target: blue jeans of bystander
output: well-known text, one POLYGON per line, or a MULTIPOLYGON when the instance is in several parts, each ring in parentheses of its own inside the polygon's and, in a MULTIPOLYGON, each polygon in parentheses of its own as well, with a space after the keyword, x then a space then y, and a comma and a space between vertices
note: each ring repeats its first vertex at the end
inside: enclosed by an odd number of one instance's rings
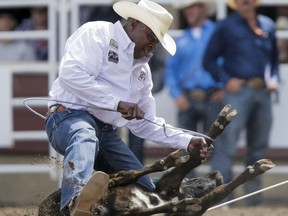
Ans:
MULTIPOLYGON (((220 102, 213 102, 209 100, 202 101, 190 100, 191 108, 188 110, 184 112, 179 112, 178 115, 178 123, 179 127, 190 130, 195 131, 206 134, 208 133, 210 128, 212 124, 217 118, 219 113, 223 107, 223 103, 219 101, 220 102), (198 126, 201 125, 201 127, 198 126)), ((193 170, 185 177, 190 178, 196 177, 197 173, 193 170)), ((218 138, 214 141, 213 145, 217 143, 218 142, 218 138)))
MULTIPOLYGON (((237 143, 239 139, 240 133, 243 129, 246 129, 246 151, 245 166, 250 165, 255 163, 256 161, 265 157, 268 149, 269 136, 272 122, 272 115, 270 94, 264 88, 260 89, 252 89, 246 86, 243 86, 240 91, 235 93, 225 92, 225 104, 230 104, 237 110, 238 114, 233 120, 225 129, 225 130, 221 136, 221 142, 218 142, 215 146, 211 160, 211 165, 213 170, 219 170, 224 177, 225 182, 231 181, 233 177, 232 168, 238 147, 237 143)), ((247 194, 255 191, 261 189, 261 178, 257 177, 244 185, 245 191, 247 194)), ((261 193, 245 200, 248 206, 262 203, 261 193)))

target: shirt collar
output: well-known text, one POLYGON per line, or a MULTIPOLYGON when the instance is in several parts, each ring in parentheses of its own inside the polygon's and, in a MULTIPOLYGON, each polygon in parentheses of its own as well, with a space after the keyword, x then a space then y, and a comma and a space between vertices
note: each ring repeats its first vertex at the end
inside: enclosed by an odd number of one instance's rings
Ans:
MULTIPOLYGON (((132 40, 131 42, 131 40, 126 32, 123 27, 123 26, 120 21, 118 21, 114 24, 116 29, 116 30, 119 34, 119 36, 121 39, 121 46, 124 51, 132 46, 134 50, 135 44, 132 40)), ((144 56, 143 58, 139 59, 139 61, 147 63, 153 55, 154 54, 150 53, 146 55, 148 56, 144 56)))
MULTIPOLYGON (((243 21, 247 22, 243 16, 238 13, 240 12, 235 11, 234 14, 235 19, 241 21, 243 21)), ((256 19, 258 23, 258 16, 256 13, 256 19)))
POLYGON ((236 11, 234 15, 235 19, 236 20, 242 22, 246 22, 245 18, 241 15, 240 14, 240 13, 236 11))
MULTIPOLYGON (((247 23, 246 19, 242 16, 239 14, 240 13, 236 11, 234 15, 236 21, 244 22, 247 23)), ((259 15, 257 13, 256 16, 256 21, 258 25, 258 26, 262 28, 261 23, 259 19, 259 15)))
POLYGON ((118 21, 114 24, 116 29, 117 34, 119 34, 119 38, 121 39, 121 43, 120 43, 122 47, 123 50, 125 50, 130 47, 133 42, 131 40, 124 29, 120 21, 118 21))

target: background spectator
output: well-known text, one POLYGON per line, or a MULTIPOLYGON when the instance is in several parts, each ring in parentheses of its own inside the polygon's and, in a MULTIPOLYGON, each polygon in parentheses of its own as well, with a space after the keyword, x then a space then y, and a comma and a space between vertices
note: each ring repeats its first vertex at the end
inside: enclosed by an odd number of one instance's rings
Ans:
MULTIPOLYGON (((212 123, 216 118, 223 105, 222 103, 223 95, 222 84, 213 80, 212 76, 205 70, 202 64, 203 56, 205 50, 208 42, 214 30, 215 24, 207 17, 214 13, 216 8, 216 4, 214 1, 202 0, 188 0, 181 2, 177 2, 177 8, 182 9, 183 14, 187 22, 188 26, 184 31, 182 35, 176 39, 177 51, 175 55, 168 58, 166 63, 165 74, 165 84, 169 91, 170 95, 175 101, 178 111, 178 126, 185 129, 207 133, 212 123)), ((195 176, 192 172, 189 177, 195 176)))
MULTIPOLYGON (((23 40, 3 39, 1 40, 0 41, 0 60, 3 61, 14 61, 35 60, 35 55, 33 51, 23 40)), ((0 9, 0 31, 14 31, 19 21, 19 17, 17 16, 18 12, 19 11, 15 9, 4 8, 0 9)))
MULTIPOLYGON (((17 30, 25 31, 36 30, 48 30, 48 26, 47 7, 34 7, 30 9, 30 17, 24 19, 17 28, 17 30)), ((30 40, 26 40, 26 41, 33 49, 38 60, 46 61, 48 58, 48 41, 46 40, 40 39, 42 40, 28 39, 30 40)))
MULTIPOLYGON (((218 25, 210 41, 205 54, 204 61, 205 68, 211 73, 216 80, 222 80, 225 84, 225 95, 224 104, 230 104, 238 111, 238 115, 225 130, 221 137, 221 143, 215 143, 215 147, 213 155, 211 159, 212 168, 220 171, 223 175, 226 183, 233 178, 232 169, 233 161, 235 158, 240 132, 244 129, 246 130, 246 152, 245 165, 253 164, 260 159, 265 158, 268 148, 269 137, 272 123, 272 110, 271 97, 270 93, 276 91, 278 78, 278 52, 276 43, 275 26, 272 20, 266 16, 255 13, 260 0, 228 0, 228 5, 236 11, 222 21, 218 25), (222 66, 217 65, 217 59, 220 57, 224 58, 224 62, 222 66)), ((257 177, 244 185, 246 195, 262 188, 261 178, 257 177)), ((244 200, 248 206, 260 205, 263 201, 260 193, 244 200)))

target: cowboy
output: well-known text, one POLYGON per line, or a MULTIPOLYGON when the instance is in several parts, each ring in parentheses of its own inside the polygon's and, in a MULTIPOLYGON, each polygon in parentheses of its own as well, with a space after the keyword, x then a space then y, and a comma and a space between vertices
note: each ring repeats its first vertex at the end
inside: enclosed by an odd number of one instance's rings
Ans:
MULTIPOLYGON (((271 129, 272 119, 272 112, 271 93, 277 90, 278 75, 279 71, 278 51, 276 43, 275 28, 274 22, 268 17, 256 13, 256 9, 260 2, 259 0, 228 0, 228 5, 236 11, 219 23, 210 41, 204 57, 204 66, 216 80, 222 80, 225 84, 225 90, 224 103, 232 105, 238 112, 238 116, 229 126, 222 135, 221 139, 221 143, 215 145, 215 150, 211 160, 212 168, 220 171, 224 177, 225 182, 230 181, 233 177, 232 166, 237 150, 237 142, 242 130, 246 129, 246 152, 245 165, 247 166, 254 163, 265 156, 269 147, 268 143, 271 129), (223 58, 223 65, 217 65, 217 60, 219 57, 223 58)), ((247 194, 258 190, 262 187, 260 176, 247 183, 244 187, 247 194)), ((248 206, 260 205, 262 202, 261 193, 245 200, 248 206)))
MULTIPOLYGON (((185 133, 167 125, 163 128, 165 121, 155 115, 155 101, 151 93, 152 86, 151 73, 148 63, 156 46, 160 43, 172 56, 177 50, 174 41, 167 31, 173 19, 170 13, 157 3, 147 0, 141 0, 138 4, 126 1, 121 1, 114 4, 113 8, 125 21, 122 26, 119 20, 115 23, 101 21, 89 22, 83 25, 71 35, 67 41, 64 54, 59 67, 59 76, 54 83, 50 91, 51 100, 45 125, 46 131, 52 146, 55 150, 64 156, 63 163, 63 177, 61 189, 61 210, 69 206, 70 215, 91 215, 91 206, 100 199, 107 189, 108 185, 107 175, 97 172, 93 174, 94 170, 109 173, 114 173, 124 170, 137 170, 144 167, 124 143, 117 133, 117 128, 127 126, 135 135, 151 141, 175 148, 184 148, 188 151, 197 150, 204 161, 211 153, 205 142, 204 138, 185 133)), ((148 175, 138 179, 137 184, 150 191, 154 190, 155 186, 148 175)))
MULTIPOLYGON (((204 68, 202 64, 204 52, 211 36, 215 28, 215 23, 208 18, 216 13, 216 2, 212 0, 186 0, 176 3, 175 8, 181 9, 181 10, 188 25, 180 36, 176 39, 177 53, 173 56, 167 58, 165 70, 165 84, 169 91, 170 95, 174 100, 178 111, 178 126, 185 129, 207 133, 211 125, 223 107, 222 101, 223 97, 223 84, 214 80, 211 75, 204 68)), ((195 172, 191 172, 188 177, 195 177, 195 172)))

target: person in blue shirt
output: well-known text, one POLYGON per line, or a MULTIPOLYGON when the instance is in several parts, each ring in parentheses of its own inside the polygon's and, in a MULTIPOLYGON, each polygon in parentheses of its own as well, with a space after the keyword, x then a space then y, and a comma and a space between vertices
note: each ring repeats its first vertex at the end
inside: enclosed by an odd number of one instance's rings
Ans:
MULTIPOLYGON (((178 126, 182 128, 197 131, 202 130, 201 132, 206 133, 217 116, 222 107, 223 89, 222 91, 223 84, 216 82, 208 72, 204 68, 202 64, 203 56, 205 50, 208 42, 215 28, 215 23, 207 18, 214 13, 216 8, 215 2, 204 0, 187 0, 185 1, 177 2, 177 6, 174 7, 181 9, 187 22, 188 26, 176 40, 177 51, 174 56, 169 56, 166 62, 165 67, 164 82, 169 91, 170 95, 175 101, 178 111, 178 126), (201 130, 198 125, 203 126, 201 130)), ((189 177, 194 177, 195 172, 193 172, 189 177)))
MULTIPOLYGON (((246 151, 245 164, 248 165, 254 163, 261 158, 265 158, 268 148, 269 137, 272 123, 272 117, 271 92, 277 91, 278 81, 278 52, 276 43, 275 28, 274 23, 270 18, 256 13, 256 9, 259 4, 259 0, 228 0, 228 5, 236 11, 231 14, 225 19, 219 22, 213 35, 210 41, 204 57, 204 66, 217 81, 222 81, 225 83, 224 104, 230 104, 238 111, 238 115, 226 129, 221 138, 222 143, 216 143, 211 161, 212 169, 218 169, 222 174, 226 182, 230 181, 233 177, 232 168, 233 163, 237 150, 237 143, 241 130, 246 129, 246 151), (223 64, 220 66, 216 63, 219 57, 223 57, 223 64)), ((247 183, 244 187, 247 194, 262 188, 260 176, 247 183)), ((245 203, 249 206, 261 204, 263 200, 260 193, 247 199, 245 203)))
MULTIPOLYGON (((30 10, 30 17, 23 19, 16 29, 18 31, 26 31, 39 30, 39 31, 48 29, 48 11, 47 7, 43 6, 40 6, 36 7, 32 7, 30 10)), ((48 59, 48 41, 45 39, 28 39, 24 41, 28 44, 28 46, 32 48, 35 54, 37 62, 38 61, 47 61, 48 59)))

